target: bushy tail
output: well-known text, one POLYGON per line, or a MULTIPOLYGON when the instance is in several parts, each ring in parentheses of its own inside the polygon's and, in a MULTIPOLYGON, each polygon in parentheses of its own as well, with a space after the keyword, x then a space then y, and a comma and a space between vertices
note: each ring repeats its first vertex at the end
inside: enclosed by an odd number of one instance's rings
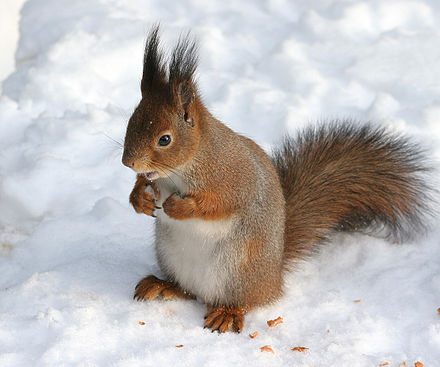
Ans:
POLYGON ((358 126, 350 122, 334 122, 334 123, 306 129, 293 137, 286 138, 282 147, 274 151, 273 160, 278 170, 286 201, 285 260, 299 259, 310 253, 317 243, 327 240, 331 233, 337 231, 359 231, 378 226, 386 228, 388 236, 397 241, 407 238, 425 228, 425 217, 429 212, 429 206, 431 189, 424 179, 429 170, 422 150, 406 139, 369 124, 358 126))

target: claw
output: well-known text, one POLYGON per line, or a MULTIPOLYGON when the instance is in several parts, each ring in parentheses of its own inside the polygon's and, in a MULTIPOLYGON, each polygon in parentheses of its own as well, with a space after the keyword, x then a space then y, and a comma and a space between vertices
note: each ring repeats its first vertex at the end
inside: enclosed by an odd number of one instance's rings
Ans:
POLYGON ((216 331, 222 333, 229 331, 240 333, 243 329, 244 317, 247 309, 240 307, 233 307, 219 306, 213 308, 209 310, 205 317, 204 328, 208 328, 212 330, 212 332, 216 331))
POLYGON ((184 299, 190 299, 194 297, 186 293, 175 284, 171 282, 159 279, 151 275, 141 280, 135 288, 134 300, 141 301, 157 299, 170 300, 179 298, 184 299))

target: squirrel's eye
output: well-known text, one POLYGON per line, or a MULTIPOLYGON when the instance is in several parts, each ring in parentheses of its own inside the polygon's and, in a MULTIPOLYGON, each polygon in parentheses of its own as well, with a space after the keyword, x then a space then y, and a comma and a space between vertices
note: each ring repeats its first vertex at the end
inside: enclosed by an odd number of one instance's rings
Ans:
POLYGON ((171 141, 171 136, 169 135, 164 135, 160 137, 158 142, 160 146, 165 146, 169 145, 169 144, 171 141))

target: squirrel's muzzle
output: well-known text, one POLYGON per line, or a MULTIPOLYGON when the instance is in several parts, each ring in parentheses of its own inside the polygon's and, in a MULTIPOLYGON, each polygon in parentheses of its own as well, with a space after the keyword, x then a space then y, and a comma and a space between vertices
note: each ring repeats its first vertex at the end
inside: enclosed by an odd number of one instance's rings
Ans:
POLYGON ((130 154, 128 154, 124 151, 122 158, 122 163, 126 166, 133 169, 135 168, 135 158, 130 154))

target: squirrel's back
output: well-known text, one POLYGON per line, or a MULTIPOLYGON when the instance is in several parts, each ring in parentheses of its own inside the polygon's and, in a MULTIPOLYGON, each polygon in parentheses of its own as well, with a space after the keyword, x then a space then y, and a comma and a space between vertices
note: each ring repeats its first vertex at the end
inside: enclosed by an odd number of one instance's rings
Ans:
POLYGON ((308 255, 317 243, 327 240, 329 235, 336 231, 361 231, 367 228, 378 227, 385 229, 388 237, 398 241, 424 229, 426 217, 429 212, 430 194, 432 190, 427 183, 425 175, 429 170, 422 150, 405 138, 369 124, 356 124, 349 121, 343 122, 340 121, 303 129, 294 137, 286 138, 282 146, 274 152, 273 159, 278 171, 286 201, 285 263, 308 255))

